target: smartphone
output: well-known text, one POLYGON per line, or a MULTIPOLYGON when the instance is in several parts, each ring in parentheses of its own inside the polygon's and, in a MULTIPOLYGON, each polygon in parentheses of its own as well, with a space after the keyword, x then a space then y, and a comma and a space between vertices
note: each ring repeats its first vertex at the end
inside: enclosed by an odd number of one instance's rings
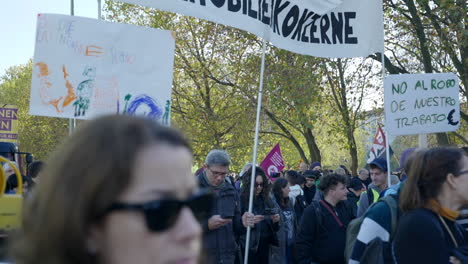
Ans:
POLYGON ((221 213, 221 218, 226 219, 233 219, 234 215, 228 214, 224 214, 226 213, 222 214, 221 213))
POLYGON ((264 213, 265 216, 269 215, 269 216, 277 214, 276 213, 276 212, 275 208, 265 208, 264 213))

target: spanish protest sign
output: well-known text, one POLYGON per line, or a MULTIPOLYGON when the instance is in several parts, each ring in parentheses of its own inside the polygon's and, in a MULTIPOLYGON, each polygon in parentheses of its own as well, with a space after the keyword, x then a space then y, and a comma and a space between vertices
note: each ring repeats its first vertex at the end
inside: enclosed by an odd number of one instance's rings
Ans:
POLYGON ((30 102, 30 114, 37 115, 68 118, 88 119, 99 115, 113 113, 124 113, 132 115, 143 115, 169 125, 175 39, 170 31, 161 30, 125 24, 120 24, 79 17, 53 14, 39 14, 37 27, 30 102))
POLYGON ((387 76, 385 80, 385 109, 386 127, 389 134, 394 135, 399 135, 422 134, 444 132, 455 131, 459 128, 460 124, 459 87, 458 79, 456 75, 452 73, 439 73, 437 74, 413 74, 391 75, 387 76))
POLYGON ((349 0, 343 1, 315 0, 311 1, 297 0, 123 0, 123 2, 151 7, 203 19, 244 30, 266 39, 277 47, 297 53, 321 57, 361 57, 383 50, 383 19, 382 0, 349 0), (318 14, 339 4, 339 6, 324 14, 318 14))

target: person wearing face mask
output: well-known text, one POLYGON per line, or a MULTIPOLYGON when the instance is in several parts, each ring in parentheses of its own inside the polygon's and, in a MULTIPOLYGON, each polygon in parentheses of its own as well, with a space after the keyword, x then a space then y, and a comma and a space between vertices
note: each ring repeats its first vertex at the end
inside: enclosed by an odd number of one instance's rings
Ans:
POLYGON ((344 264, 344 254, 346 235, 346 229, 349 223, 353 218, 353 214, 344 201, 346 200, 348 191, 346 187, 347 183, 346 176, 335 174, 331 174, 323 177, 318 187, 323 193, 325 197, 318 202, 313 202, 304 212, 300 225, 296 241, 296 258, 299 264, 309 264, 313 263, 328 264, 344 264))
POLYGON ((149 119, 122 115, 101 117, 83 124, 51 156, 40 183, 35 190, 32 199, 26 200, 22 226, 13 245, 13 262, 20 264, 47 263, 69 263, 108 264, 132 263, 147 264, 155 263, 168 264, 176 263, 193 264, 198 263, 201 253, 201 242, 202 230, 200 222, 207 216, 212 204, 212 195, 199 189, 191 172, 193 156, 188 141, 176 131, 168 127, 164 127, 149 119))
POLYGON ((448 263, 468 263, 468 235, 462 227, 455 222, 461 210, 468 202, 468 157, 460 150, 455 148, 439 147, 416 153, 403 189, 400 195, 400 206, 404 214, 400 218, 394 242, 394 255, 396 263, 402 264, 417 263, 433 264, 448 263))

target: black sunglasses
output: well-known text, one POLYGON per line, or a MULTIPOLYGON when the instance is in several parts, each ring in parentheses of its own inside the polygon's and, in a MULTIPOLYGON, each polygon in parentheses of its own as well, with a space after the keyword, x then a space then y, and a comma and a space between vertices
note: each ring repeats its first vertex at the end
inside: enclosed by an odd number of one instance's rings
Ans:
POLYGON ((162 232, 172 227, 176 222, 182 208, 186 206, 190 208, 198 222, 208 218, 213 204, 213 196, 210 192, 203 190, 185 200, 167 199, 151 201, 139 204, 135 203, 132 204, 128 203, 122 203, 118 202, 113 204, 106 210, 105 214, 115 211, 127 210, 142 211, 144 215, 148 229, 154 232, 162 232))

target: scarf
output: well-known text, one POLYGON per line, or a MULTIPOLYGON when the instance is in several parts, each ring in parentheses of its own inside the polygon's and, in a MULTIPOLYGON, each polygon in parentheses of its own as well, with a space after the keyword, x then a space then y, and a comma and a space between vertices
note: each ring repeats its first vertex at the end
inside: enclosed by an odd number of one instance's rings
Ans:
POLYGON ((434 199, 429 199, 427 207, 429 209, 443 217, 450 220, 450 221, 454 221, 459 217, 460 213, 459 211, 455 211, 448 208, 442 206, 434 199))
POLYGON ((224 188, 225 184, 226 184, 226 180, 223 180, 221 184, 219 186, 215 186, 211 185, 206 175, 206 172, 203 172, 202 176, 204 181, 205 181, 211 190, 215 192, 219 191, 224 188))

